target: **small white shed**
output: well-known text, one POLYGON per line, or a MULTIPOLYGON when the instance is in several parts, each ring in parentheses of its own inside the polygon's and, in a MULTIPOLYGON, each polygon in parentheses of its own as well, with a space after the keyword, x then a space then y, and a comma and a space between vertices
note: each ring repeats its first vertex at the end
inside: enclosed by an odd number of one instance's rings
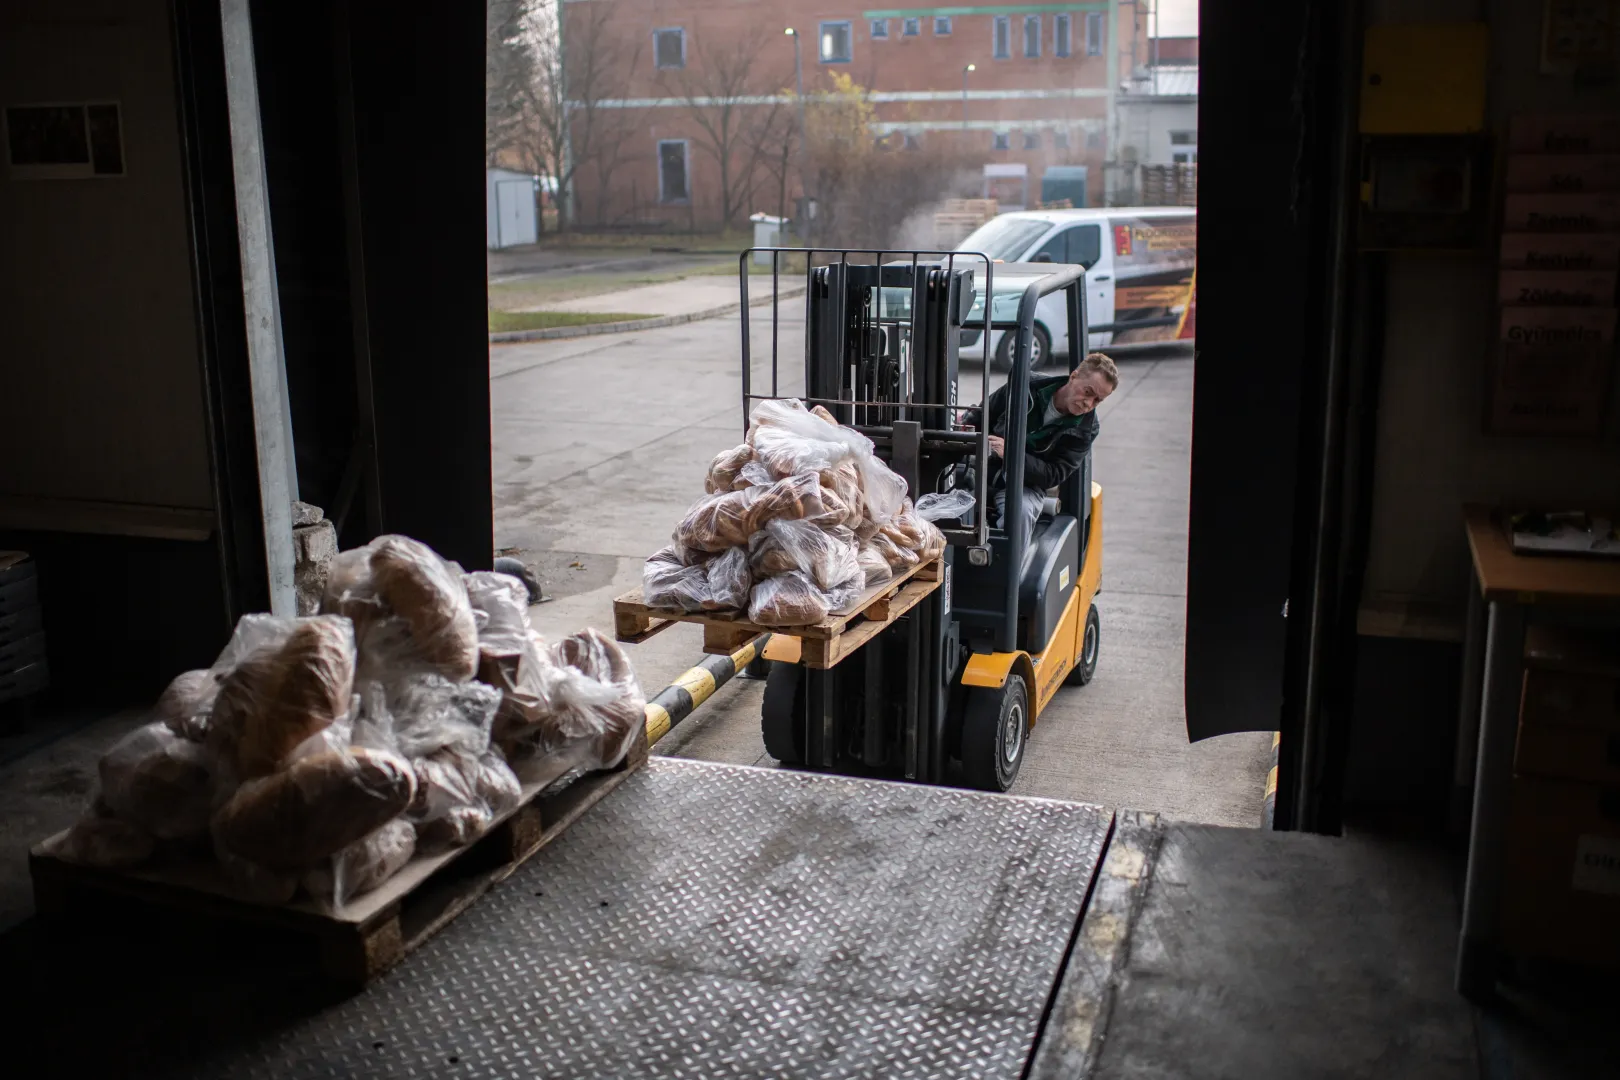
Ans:
POLYGON ((497 168, 487 169, 486 211, 487 221, 487 247, 492 250, 537 243, 538 239, 540 180, 538 176, 497 168))

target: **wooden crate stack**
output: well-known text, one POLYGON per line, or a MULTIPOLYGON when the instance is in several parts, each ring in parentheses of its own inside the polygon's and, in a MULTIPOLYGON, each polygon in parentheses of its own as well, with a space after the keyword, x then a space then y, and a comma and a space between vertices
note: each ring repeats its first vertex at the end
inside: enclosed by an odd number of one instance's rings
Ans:
POLYGON ((993 199, 952 199, 945 202, 943 208, 934 215, 934 244, 937 250, 952 250, 976 229, 996 216, 998 212, 998 201, 993 199))
POLYGON ((1194 207, 1197 203, 1197 164, 1178 163, 1169 165, 1141 165, 1142 204, 1153 206, 1183 206, 1194 207))

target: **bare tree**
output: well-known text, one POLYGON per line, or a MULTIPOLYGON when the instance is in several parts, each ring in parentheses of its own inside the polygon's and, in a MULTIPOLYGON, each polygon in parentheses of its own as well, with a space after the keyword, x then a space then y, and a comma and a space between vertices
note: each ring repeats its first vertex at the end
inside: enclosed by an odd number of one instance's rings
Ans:
POLYGON ((533 41, 529 34, 531 0, 488 0, 486 18, 486 161, 489 166, 498 165, 503 154, 517 151, 524 129, 524 114, 531 84, 535 76, 536 59, 533 41))
POLYGON ((693 63, 676 71, 664 72, 662 82, 670 94, 680 100, 697 130, 696 147, 716 164, 719 181, 719 221, 725 227, 733 226, 746 211, 762 179, 761 172, 778 149, 784 128, 791 128, 791 114, 780 91, 783 75, 760 60, 770 37, 763 27, 727 45, 711 46, 701 33, 694 33, 693 63))

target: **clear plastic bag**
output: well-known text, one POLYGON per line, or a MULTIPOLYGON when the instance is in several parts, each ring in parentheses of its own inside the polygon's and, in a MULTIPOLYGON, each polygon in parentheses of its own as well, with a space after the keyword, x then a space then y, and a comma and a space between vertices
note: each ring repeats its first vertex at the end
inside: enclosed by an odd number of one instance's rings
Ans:
POLYGON ((408 822, 396 819, 324 860, 303 874, 302 883, 306 891, 323 908, 334 911, 342 908, 352 899, 378 887, 409 863, 416 850, 416 831, 408 822))
POLYGON ((828 598, 804 572, 795 570, 760 581, 753 589, 749 609, 749 620, 761 626, 789 627, 810 625, 824 620, 831 610, 828 598))
POLYGON ((822 486, 836 494, 847 510, 844 520, 831 523, 845 525, 853 529, 859 525, 865 516, 865 501, 860 471, 852 461, 847 461, 832 469, 819 473, 822 486))
POLYGON ((479 571, 464 575, 464 582, 478 626, 478 640, 481 662, 484 655, 516 655, 522 651, 530 629, 527 587, 517 578, 507 574, 488 571, 479 571))
POLYGON ((522 803, 522 787, 512 768, 497 749, 492 748, 480 758, 476 781, 478 795, 497 818, 502 817, 516 809, 522 803))
POLYGON ((288 620, 272 636, 258 634, 269 627, 259 618, 246 634, 241 626, 226 654, 233 654, 233 647, 253 639, 262 641, 221 677, 206 736, 206 745, 215 756, 222 780, 228 783, 268 775, 285 763, 297 746, 349 713, 357 658, 352 627, 346 616, 326 615, 288 620))
POLYGON ((962 489, 957 489, 946 493, 934 493, 926 494, 917 499, 914 508, 916 515, 923 520, 933 522, 958 520, 975 507, 976 499, 973 493, 962 489))
POLYGON ((850 428, 841 426, 807 410, 796 398, 761 401, 754 410, 748 440, 760 460, 779 476, 834 469, 846 461, 852 461, 861 474, 867 516, 881 524, 898 511, 906 492, 905 481, 874 456, 872 441, 850 428))
POLYGON ((750 488, 745 494, 750 495, 746 534, 740 543, 746 543, 754 533, 774 520, 809 520, 818 524, 834 524, 844 519, 847 509, 834 495, 821 487, 818 473, 804 472, 783 478, 767 488, 750 488))
POLYGON ((709 603, 716 609, 740 609, 747 606, 753 579, 750 572, 748 549, 739 546, 728 550, 706 564, 706 588, 709 595, 709 603))
POLYGON ((945 548, 944 538, 938 527, 918 513, 908 499, 904 503, 900 512, 887 524, 882 527, 881 534, 889 539, 898 547, 914 553, 920 561, 927 561, 940 556, 945 548))
POLYGON ((805 521, 778 520, 768 523, 750 544, 750 562, 757 576, 764 577, 795 571, 803 572, 819 589, 828 590, 858 577, 862 574, 858 559, 858 549, 852 532, 844 528, 825 530, 805 521))
POLYGON ((643 600, 649 607, 690 612, 705 610, 715 603, 709 580, 709 569, 702 563, 690 566, 680 545, 673 544, 661 549, 646 561, 643 568, 643 600))
POLYGON ((415 776, 408 762, 387 752, 355 748, 347 751, 319 754, 296 761, 280 772, 243 784, 213 817, 212 829, 217 848, 237 858, 272 870, 297 872, 363 838, 403 812, 415 796, 415 776))
POLYGON ((428 756, 446 748, 478 756, 488 749, 493 721, 501 702, 501 691, 480 682, 458 683, 433 674, 420 674, 403 677, 386 684, 386 705, 392 719, 392 735, 396 752, 409 759, 428 756))
POLYGON ((710 494, 726 493, 735 489, 741 472, 746 466, 753 462, 754 454, 753 447, 745 443, 730 450, 722 452, 713 459, 706 476, 705 491, 710 494))
POLYGON ((156 848, 154 838, 138 826, 115 818, 87 815, 45 847, 48 854, 79 865, 109 869, 126 869, 139 866, 150 858, 156 848))
POLYGON ((182 840, 207 834, 214 798, 213 758, 201 744, 179 737, 162 722, 152 722, 130 733, 105 753, 98 763, 102 802, 118 819, 137 825, 158 840, 182 840))
POLYGON ((754 528, 750 508, 762 489, 749 488, 744 490, 708 496, 693 505, 675 529, 674 540, 680 546, 702 552, 721 552, 731 547, 746 544, 754 528))
POLYGON ((389 534, 334 558, 322 602, 322 611, 345 615, 353 621, 360 652, 360 669, 368 677, 380 677, 397 670, 426 669, 460 682, 473 678, 478 666, 478 629, 461 571, 425 545, 406 537, 389 534))
POLYGON ((865 587, 871 589, 892 579, 893 571, 882 551, 876 544, 869 542, 860 547, 857 557, 857 561, 863 573, 865 587))
POLYGON ((880 555, 897 574, 917 565, 920 560, 917 553, 897 543, 885 529, 879 531, 866 542, 866 546, 880 555))
POLYGON ((778 478, 765 465, 757 461, 749 461, 739 472, 733 486, 733 490, 739 490, 749 487, 770 487, 778 478))
POLYGON ((589 764, 592 768, 611 768, 624 759, 639 730, 645 726, 645 699, 627 655, 619 645, 595 629, 587 629, 559 641, 552 655, 563 675, 554 694, 559 704, 559 727, 588 741, 590 747, 589 764))
POLYGON ((162 723, 178 736, 196 742, 204 741, 219 687, 219 678, 215 671, 208 668, 183 672, 172 680, 158 700, 153 711, 154 720, 162 723))

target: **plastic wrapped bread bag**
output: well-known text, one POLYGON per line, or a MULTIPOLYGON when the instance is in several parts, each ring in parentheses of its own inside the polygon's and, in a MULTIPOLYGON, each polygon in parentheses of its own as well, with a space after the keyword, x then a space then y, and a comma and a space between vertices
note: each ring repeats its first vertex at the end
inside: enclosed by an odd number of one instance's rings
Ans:
POLYGON ((825 422, 835 427, 839 426, 839 422, 832 412, 822 405, 816 404, 810 410, 811 414, 821 419, 825 422))
POLYGON ((88 814, 45 847, 48 854, 75 864, 106 869, 126 869, 141 865, 150 858, 156 848, 154 838, 139 826, 119 819, 88 814))
POLYGON ((408 822, 396 819, 324 860, 303 874, 302 883, 309 895, 327 910, 340 910, 352 899, 378 887, 409 863, 416 850, 416 831, 408 822))
POLYGON ((750 545, 750 560, 756 576, 765 577, 796 571, 806 574, 819 589, 826 590, 855 578, 861 574, 853 532, 841 527, 829 531, 804 521, 776 520, 767 524, 750 545))
POLYGON ((826 596, 804 572, 795 570, 762 581, 754 587, 749 608, 749 620, 762 626, 789 627, 810 625, 825 620, 831 609, 826 596))
POLYGON ((329 615, 291 620, 285 636, 258 646, 222 677, 207 733, 207 746, 218 758, 221 771, 243 781, 266 775, 280 767, 296 747, 349 712, 355 672, 355 645, 350 621, 342 616, 329 615))
POLYGON ((501 692, 481 682, 460 683, 432 674, 417 674, 396 680, 387 686, 387 707, 392 719, 392 734, 396 752, 409 759, 427 756, 447 747, 477 756, 488 748, 493 721, 501 702, 501 692))
POLYGON ((848 615, 858 609, 860 599, 865 595, 866 590, 862 574, 825 591, 826 598, 830 615, 848 615))
POLYGON ((745 490, 707 496, 694 504, 676 527, 674 539, 681 546, 698 551, 719 552, 746 543, 753 529, 750 507, 761 489, 751 488, 745 490))
POLYGON ((296 761, 280 772, 243 784, 213 817, 212 830, 217 846, 235 857, 272 870, 296 872, 366 836, 405 810, 415 795, 415 777, 409 763, 387 752, 360 749, 320 754, 296 761))
POLYGON ((754 460, 754 450, 749 444, 745 443, 730 450, 722 452, 713 459, 706 477, 705 490, 708 494, 719 494, 733 490, 741 470, 754 460))
POLYGON ((492 748, 479 758, 479 768, 476 775, 477 791, 484 803, 498 819, 516 809, 522 801, 522 787, 514 772, 501 753, 496 748, 492 748))
POLYGON ((914 508, 916 516, 927 522, 958 521, 976 506, 976 499, 973 493, 963 489, 957 489, 949 492, 926 494, 917 499, 914 508))
POLYGON ((118 819, 135 824, 158 840, 178 840, 206 835, 213 801, 212 757, 202 745, 180 737, 161 722, 150 723, 132 732, 106 752, 98 762, 102 801, 118 819))
POLYGON ((762 463, 757 461, 750 461, 739 470, 737 477, 733 484, 733 490, 740 490, 750 487, 768 487, 780 479, 771 470, 762 463))
POLYGON ((417 793, 405 815, 414 827, 418 845, 425 852, 468 843, 483 833, 493 821, 494 812, 482 794, 480 780, 484 767, 481 758, 459 750, 446 749, 426 758, 416 759, 411 763, 417 779, 417 793))
POLYGON ((916 552, 895 542, 885 529, 881 529, 866 542, 866 546, 879 553, 888 563, 895 573, 903 572, 917 565, 920 560, 916 552))
POLYGON ((706 564, 706 587, 712 607, 719 609, 741 609, 747 606, 752 584, 749 562, 748 549, 743 547, 733 547, 706 564))
POLYGON ((627 655, 619 645, 595 629, 587 629, 559 641, 552 651, 563 678, 557 689, 562 725, 577 737, 587 739, 590 749, 587 761, 591 768, 610 768, 622 761, 645 723, 645 699, 627 655), (609 698, 601 704, 583 705, 583 700, 599 701, 605 691, 609 698))
POLYGON ((342 614, 353 620, 361 655, 361 670, 369 677, 382 677, 394 670, 427 669, 461 682, 473 678, 478 666, 478 627, 461 571, 424 544, 403 536, 387 535, 356 549, 340 553, 333 561, 322 603, 323 612, 342 614))
POLYGON ((484 654, 515 655, 522 651, 530 629, 527 587, 515 576, 489 571, 480 571, 464 575, 464 582, 475 618, 479 616, 478 639, 481 662, 484 654))
POLYGON ((747 534, 740 543, 746 543, 750 536, 773 520, 789 520, 810 519, 818 523, 831 524, 833 519, 842 520, 846 508, 820 486, 818 474, 810 471, 789 476, 764 489, 749 489, 750 501, 747 534))
POLYGON ((780 476, 834 469, 845 461, 852 461, 861 475, 867 516, 881 524, 897 512, 906 493, 905 481, 875 457, 871 441, 851 428, 836 425, 811 412, 795 399, 777 399, 760 402, 753 412, 749 440, 759 460, 780 476))
POLYGON ((862 569, 865 588, 873 588, 892 579, 893 571, 883 553, 876 544, 869 542, 860 546, 857 557, 858 564, 862 569))
POLYGON ((855 529, 865 517, 865 502, 859 470, 852 461, 847 461, 832 469, 824 470, 819 474, 822 486, 834 492, 847 509, 845 520, 831 524, 843 524, 855 529))
POLYGON ((205 737, 219 686, 218 674, 208 668, 183 672, 172 680, 154 707, 154 719, 161 722, 177 735, 190 741, 201 742, 205 737))
POLYGON ((642 600, 650 607, 689 612, 704 611, 715 604, 709 582, 709 573, 706 564, 687 565, 681 546, 672 544, 661 549, 646 561, 643 568, 642 600))

